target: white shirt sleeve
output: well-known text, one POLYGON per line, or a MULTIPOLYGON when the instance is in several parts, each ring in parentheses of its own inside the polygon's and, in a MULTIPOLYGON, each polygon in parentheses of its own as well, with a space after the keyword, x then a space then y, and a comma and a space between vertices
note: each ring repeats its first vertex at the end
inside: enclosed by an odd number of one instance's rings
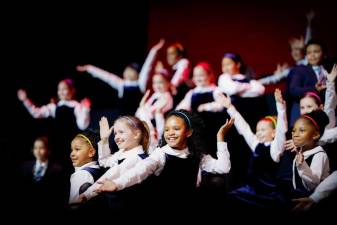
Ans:
POLYGON ((335 171, 320 183, 317 187, 314 192, 310 197, 312 199, 317 203, 326 198, 334 191, 337 189, 337 171, 335 171))
POLYGON ((304 186, 307 190, 314 190, 319 184, 319 183, 329 175, 329 161, 326 153, 324 152, 320 152, 316 154, 313 157, 310 167, 308 165, 305 161, 301 164, 299 166, 296 162, 296 167, 301 178, 304 186))
POLYGON ((257 97, 263 95, 265 91, 265 87, 262 84, 255 80, 251 80, 249 84, 249 88, 245 90, 245 91, 240 94, 241 97, 257 97))
POLYGON ((151 153, 149 157, 143 160, 138 163, 131 169, 118 178, 113 181, 116 185, 118 190, 121 190, 130 186, 140 183, 152 174, 159 175, 164 167, 166 159, 165 160, 165 155, 164 151, 159 148, 156 149, 156 150, 151 153))
POLYGON ((281 71, 283 72, 277 73, 270 75, 267 76, 257 80, 259 82, 264 85, 268 85, 277 83, 283 79, 287 77, 290 71, 289 69, 284 69, 286 70, 281 71))
POLYGON ((80 130, 84 130, 89 126, 90 122, 90 108, 88 108, 82 104, 81 103, 77 103, 75 107, 74 112, 76 118, 76 122, 78 127, 80 130))
POLYGON ((98 161, 100 166, 103 167, 113 167, 117 165, 118 165, 118 152, 114 154, 111 154, 111 151, 109 147, 109 143, 104 144, 103 145, 101 141, 99 142, 98 143, 98 161))
POLYGON ((235 108, 233 105, 227 109, 228 114, 233 118, 235 119, 234 122, 234 124, 239 134, 243 136, 247 144, 248 144, 252 151, 255 151, 256 146, 260 143, 259 142, 256 136, 251 130, 251 129, 248 124, 241 115, 235 108))
POLYGON ((213 95, 214 101, 212 102, 210 102, 202 104, 205 110, 205 111, 214 112, 220 112, 225 108, 222 105, 222 104, 219 98, 219 95, 221 91, 218 88, 213 91, 213 95))
POLYGON ((175 87, 177 87, 181 84, 186 80, 189 78, 190 68, 190 64, 188 60, 186 59, 180 59, 177 63, 176 68, 177 66, 177 69, 173 76, 171 80, 171 84, 175 87))
POLYGON ((27 100, 23 102, 23 103, 25 107, 34 119, 35 118, 42 118, 55 117, 56 108, 56 104, 52 103, 50 103, 46 105, 40 107, 36 107, 31 100, 27 100))
POLYGON ((143 94, 146 90, 146 88, 149 76, 152 69, 153 64, 158 52, 157 50, 151 49, 145 61, 139 74, 139 78, 138 83, 139 81, 139 87, 142 93, 143 91, 143 94))
POLYGON ((183 110, 191 111, 191 102, 192 98, 193 90, 189 90, 186 94, 183 100, 176 106, 176 110, 185 109, 183 110))
POLYGON ((159 97, 157 101, 151 106, 150 105, 150 109, 151 113, 153 113, 159 108, 163 109, 162 110, 162 113, 165 113, 169 111, 173 108, 173 99, 171 95, 168 92, 159 97))
POLYGON ((91 74, 92 76, 101 80, 108 84, 112 87, 118 91, 118 96, 121 97, 122 97, 123 92, 123 88, 124 80, 118 76, 114 74, 101 69, 92 65, 90 65, 87 70, 87 72, 91 74))
POLYGON ((93 184, 94 182, 94 180, 92 176, 88 171, 84 170, 78 170, 71 176, 70 181, 71 186, 70 189, 69 204, 80 203, 79 200, 79 191, 81 186, 86 183, 89 183, 93 184))
POLYGON ((329 119, 329 124, 325 127, 327 128, 331 128, 335 127, 336 123, 335 109, 337 104, 337 99, 335 87, 335 82, 331 82, 327 81, 326 86, 325 99, 324 108, 324 112, 328 115, 329 119))
POLYGON ((250 86, 249 83, 243 83, 235 81, 232 80, 229 74, 221 74, 218 81, 218 86, 222 92, 227 93, 225 94, 232 95, 239 94, 249 89, 250 86))
POLYGON ((318 143, 320 144, 318 145, 324 145, 328 143, 332 143, 336 141, 337 141, 337 127, 336 127, 329 129, 325 129, 323 136, 321 137, 318 143))
POLYGON ((224 174, 229 172, 231 167, 230 156, 227 146, 227 142, 217 142, 217 158, 219 159, 214 159, 212 156, 208 155, 204 155, 200 163, 200 169, 208 172, 213 173, 224 174))
POLYGON ((284 150, 284 145, 286 140, 287 124, 286 107, 285 109, 284 105, 277 102, 276 104, 277 112, 277 117, 276 132, 275 137, 271 144, 270 153, 272 158, 275 162, 279 162, 281 156, 284 150))
POLYGON ((132 155, 131 157, 127 157, 121 164, 113 166, 108 170, 91 186, 83 193, 87 199, 88 200, 98 195, 95 191, 102 185, 97 183, 106 179, 112 180, 116 179, 123 174, 128 170, 134 167, 138 162, 142 160, 138 155, 132 155))

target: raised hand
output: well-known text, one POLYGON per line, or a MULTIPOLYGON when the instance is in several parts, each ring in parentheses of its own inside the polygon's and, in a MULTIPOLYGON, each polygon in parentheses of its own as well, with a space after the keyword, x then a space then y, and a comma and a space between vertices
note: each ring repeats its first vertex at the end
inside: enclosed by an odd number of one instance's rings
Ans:
POLYGON ((218 101, 227 109, 232 105, 231 102, 231 101, 230 97, 226 97, 223 93, 219 93, 217 97, 218 97, 218 101))
POLYGON ((103 142, 109 141, 108 140, 108 139, 110 136, 112 132, 113 128, 113 125, 110 129, 109 124, 107 118, 103 116, 99 122, 100 130, 100 137, 103 142))
POLYGON ((289 43, 292 49, 294 48, 298 48, 303 49, 305 46, 305 44, 303 36, 299 37, 301 38, 291 38, 289 39, 289 43))
POLYGON ((113 192, 117 191, 117 187, 115 183, 109 180, 105 179, 106 180, 96 182, 102 185, 96 190, 94 191, 98 193, 107 192, 113 192))
POLYGON ((233 126, 234 122, 234 118, 232 118, 229 120, 227 119, 225 124, 219 128, 221 129, 218 130, 217 137, 217 141, 219 142, 223 142, 224 140, 225 135, 228 133, 229 129, 233 126))
POLYGON ((297 148, 294 143, 292 139, 286 141, 284 146, 285 148, 285 150, 290 150, 291 152, 295 152, 297 148))
POLYGON ((146 102, 149 97, 150 93, 150 89, 149 91, 148 89, 142 98, 140 102, 139 106, 142 107, 144 106, 146 102))
POLYGON ((297 153, 295 158, 296 160, 297 165, 301 165, 304 161, 304 156, 301 150, 300 151, 296 151, 297 153))
POLYGON ((161 38, 163 39, 160 39, 160 40, 157 44, 152 47, 153 50, 157 50, 157 51, 161 49, 164 45, 165 43, 165 39, 161 38))
POLYGON ((282 96, 282 94, 280 90, 281 89, 276 88, 278 89, 275 89, 274 95, 275 97, 275 101, 283 105, 284 105, 286 104, 282 96))
POLYGON ((326 89, 326 85, 321 83, 319 80, 315 85, 316 90, 319 92, 324 91, 322 90, 326 89))
POLYGON ((315 17, 315 13, 314 10, 310 10, 306 15, 306 17, 309 25, 310 23, 311 25, 311 22, 314 18, 315 17))
POLYGON ((327 76, 327 80, 330 82, 334 82, 336 80, 337 72, 337 64, 334 64, 334 65, 331 71, 327 76))
POLYGON ((20 101, 24 101, 28 99, 26 91, 22 89, 19 89, 17 93, 18 98, 20 101))
POLYGON ((76 67, 76 70, 80 72, 86 72, 89 66, 90 65, 86 65, 80 66, 80 65, 76 67))

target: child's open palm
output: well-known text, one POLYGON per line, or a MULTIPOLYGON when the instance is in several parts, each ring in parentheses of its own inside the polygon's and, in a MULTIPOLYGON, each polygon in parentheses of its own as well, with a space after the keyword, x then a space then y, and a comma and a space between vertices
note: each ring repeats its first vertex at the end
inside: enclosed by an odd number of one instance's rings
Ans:
POLYGON ((282 94, 280 90, 281 89, 276 88, 278 89, 275 89, 274 96, 275 94, 275 101, 283 105, 284 105, 286 104, 282 96, 282 94))
POLYGON ((336 78, 337 74, 337 64, 334 64, 334 65, 331 71, 327 76, 327 80, 330 82, 334 82, 336 78))
POLYGON ((230 97, 226 97, 223 93, 219 93, 217 97, 218 97, 218 98, 217 102, 218 100, 227 110, 231 105, 231 101, 230 97))
POLYGON ((100 130, 100 136, 101 140, 105 141, 108 140, 108 139, 112 132, 113 128, 113 125, 110 129, 109 124, 107 118, 103 116, 99 122, 100 130))
POLYGON ((25 90, 21 89, 19 89, 17 93, 18 98, 20 101, 24 101, 27 100, 27 94, 25 90))
POLYGON ((233 126, 234 122, 234 118, 232 118, 229 120, 227 119, 225 124, 220 128, 217 134, 217 141, 219 142, 223 142, 224 140, 225 135, 228 133, 229 129, 233 126))

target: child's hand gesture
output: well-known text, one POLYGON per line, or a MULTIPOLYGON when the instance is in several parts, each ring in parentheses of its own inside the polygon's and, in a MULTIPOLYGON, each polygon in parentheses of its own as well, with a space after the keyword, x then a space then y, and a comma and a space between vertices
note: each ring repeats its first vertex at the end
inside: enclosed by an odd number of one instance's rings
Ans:
POLYGON ((304 156, 301 150, 299 151, 296 150, 297 153, 295 158, 296 160, 297 165, 301 165, 304 161, 304 156))
POLYGON ((275 97, 275 101, 283 105, 284 105, 286 104, 282 96, 282 94, 280 90, 281 89, 276 88, 278 89, 275 89, 274 95, 275 97))
POLYGON ((97 190, 94 191, 98 193, 107 192, 113 192, 117 191, 117 187, 115 183, 107 179, 106 179, 102 181, 98 181, 97 183, 102 184, 97 190))
POLYGON ((337 72, 337 64, 334 64, 334 65, 331 71, 327 76, 327 80, 330 82, 334 82, 336 80, 337 72))
POLYGON ((144 106, 146 102, 149 97, 150 93, 150 89, 149 91, 148 89, 142 98, 140 102, 140 105, 138 106, 143 107, 144 106))
POLYGON ((86 72, 89 66, 90 65, 86 65, 80 66, 80 65, 76 67, 76 70, 79 72, 86 72))
POLYGON ((234 123, 234 118, 232 118, 229 120, 227 119, 225 124, 220 128, 217 134, 217 141, 219 142, 223 142, 224 140, 225 135, 227 134, 229 130, 232 126, 234 123))
POLYGON ((316 91, 317 90, 319 92, 320 92, 325 89, 326 89, 326 85, 322 83, 319 81, 315 84, 316 91))
POLYGON ((157 44, 152 47, 152 49, 157 51, 161 49, 164 45, 165 43, 165 39, 161 38, 163 39, 160 39, 160 40, 157 44))
POLYGON ((87 200, 87 199, 84 194, 80 194, 79 197, 79 202, 82 203, 86 202, 87 200))
POLYGON ((292 202, 296 203, 295 207, 290 211, 293 213, 298 213, 305 212, 312 208, 315 204, 315 203, 312 199, 308 197, 304 197, 304 198, 293 199, 292 202))
POLYGON ((291 152, 295 152, 297 148, 296 147, 292 139, 286 141, 284 146, 285 148, 285 150, 290 150, 291 152))
POLYGON ((310 10, 306 15, 306 17, 309 25, 310 23, 311 25, 311 21, 314 19, 315 15, 315 12, 312 10, 310 10))
POLYGON ((27 100, 27 94, 25 90, 21 89, 19 89, 17 93, 18 98, 20 101, 24 101, 27 100))
POLYGON ((232 105, 231 102, 231 101, 230 97, 226 97, 223 93, 219 93, 218 96, 218 100, 216 101, 218 101, 227 109, 232 105))
POLYGON ((113 125, 110 129, 109 124, 107 118, 103 116, 99 122, 100 130, 100 137, 102 141, 103 142, 107 142, 109 137, 110 137, 111 134, 113 129, 113 125))

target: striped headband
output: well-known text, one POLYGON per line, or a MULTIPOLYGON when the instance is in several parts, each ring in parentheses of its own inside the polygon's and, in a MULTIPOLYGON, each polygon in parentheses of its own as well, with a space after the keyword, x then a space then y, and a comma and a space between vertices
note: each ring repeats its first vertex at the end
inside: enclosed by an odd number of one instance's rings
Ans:
POLYGON ((261 120, 265 120, 271 122, 273 125, 273 127, 275 130, 277 122, 275 118, 272 116, 267 116, 265 117, 261 120))
POLYGON ((79 135, 76 135, 76 137, 80 137, 86 140, 92 148, 94 148, 91 141, 89 140, 90 139, 85 136, 86 135, 81 134, 77 134, 79 135))
POLYGON ((121 116, 120 118, 126 119, 134 128, 140 129, 138 125, 137 127, 137 124, 128 116, 121 116))
POLYGON ((311 117, 307 115, 303 115, 303 117, 307 118, 309 120, 313 123, 317 130, 320 130, 318 125, 316 121, 311 117))

